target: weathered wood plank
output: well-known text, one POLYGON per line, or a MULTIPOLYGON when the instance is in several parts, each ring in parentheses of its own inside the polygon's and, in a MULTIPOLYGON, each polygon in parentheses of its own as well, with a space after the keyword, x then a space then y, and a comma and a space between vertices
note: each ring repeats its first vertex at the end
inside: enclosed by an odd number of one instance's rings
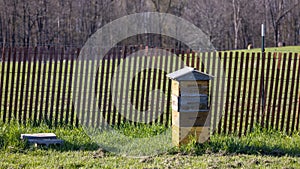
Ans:
POLYGON ((32 134, 21 134, 21 137, 19 138, 24 139, 55 139, 58 137, 53 133, 36 133, 32 134))

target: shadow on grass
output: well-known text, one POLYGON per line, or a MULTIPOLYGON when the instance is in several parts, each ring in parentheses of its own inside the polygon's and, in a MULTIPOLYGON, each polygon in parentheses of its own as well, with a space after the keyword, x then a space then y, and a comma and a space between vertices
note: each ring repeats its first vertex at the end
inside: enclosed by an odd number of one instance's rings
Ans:
POLYGON ((184 151, 190 150, 189 151, 196 155, 201 155, 207 153, 213 153, 226 155, 235 154, 259 155, 278 156, 278 157, 283 156, 287 156, 300 157, 300 137, 299 133, 295 133, 291 135, 287 135, 281 132, 272 130, 267 130, 259 128, 253 131, 245 136, 239 137, 235 135, 215 135, 210 138, 210 141, 203 144, 199 144, 195 143, 191 145, 187 145, 181 149, 184 151))
MULTIPOLYGON (((291 156, 300 157, 300 147, 290 147, 292 148, 286 147, 276 146, 260 145, 254 146, 256 145, 249 145, 245 143, 238 143, 230 142, 232 143, 227 143, 225 149, 223 143, 214 142, 212 143, 208 143, 209 145, 207 146, 212 147, 213 147, 211 152, 218 153, 222 152, 222 151, 226 154, 240 154, 257 155, 261 155, 276 156, 280 157, 281 156, 291 156), (216 148, 220 146, 220 149, 216 148)), ((199 151, 198 153, 204 153, 200 151, 199 151)))
MULTIPOLYGON (((74 144, 74 143, 67 141, 63 141, 65 142, 61 145, 51 145, 47 146, 43 145, 39 145, 38 148, 40 148, 44 150, 46 150, 50 149, 62 152, 71 151, 95 151, 99 149, 99 145, 95 143, 84 143, 82 144, 78 143, 74 144)), ((33 145, 28 145, 27 148, 31 147, 33 145)))

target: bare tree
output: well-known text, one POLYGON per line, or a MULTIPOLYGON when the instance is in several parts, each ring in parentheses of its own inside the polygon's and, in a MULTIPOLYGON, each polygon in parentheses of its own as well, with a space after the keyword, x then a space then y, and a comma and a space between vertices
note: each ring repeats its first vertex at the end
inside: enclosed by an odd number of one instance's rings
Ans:
POLYGON ((190 1, 187 8, 185 9, 183 17, 187 19, 191 22, 197 26, 208 36, 210 40, 218 49, 231 48, 230 41, 231 40, 227 40, 226 36, 231 33, 230 32, 230 25, 231 23, 225 21, 230 20, 231 20, 231 14, 226 14, 226 10, 227 12, 230 7, 228 3, 224 3, 223 1, 215 0, 193 0, 195 1, 190 1))
MULTIPOLYGON (((0 0, 0 43, 11 46, 18 45, 26 46, 35 45, 60 45, 69 46, 71 45, 82 46, 85 42, 93 33, 106 24, 111 21, 126 15, 141 12, 160 12, 173 14, 187 19, 200 28, 210 39, 216 48, 220 50, 244 48, 250 43, 254 44, 260 44, 260 26, 262 22, 266 24, 267 32, 266 43, 277 45, 279 41, 283 41, 296 45, 300 43, 300 4, 299 0, 254 0, 250 1, 244 0, 168 0, 68 0, 14 0, 8 1, 4 0, 0 0)), ((122 44, 148 44, 154 46, 168 47, 181 46, 182 44, 171 38, 159 35, 146 34, 144 35, 138 35, 127 40, 122 44)), ((163 29, 167 29, 169 25, 159 25, 163 29)))
POLYGON ((234 31, 234 48, 237 49, 238 47, 238 43, 239 33, 241 25, 241 19, 242 21, 240 14, 241 16, 241 0, 232 0, 233 14, 234 31))
POLYGON ((279 31, 280 25, 282 21, 287 15, 288 14, 294 10, 300 3, 299 1, 287 0, 289 1, 283 0, 268 0, 269 10, 272 23, 272 26, 274 30, 274 40, 275 46, 278 46, 279 38, 279 31))

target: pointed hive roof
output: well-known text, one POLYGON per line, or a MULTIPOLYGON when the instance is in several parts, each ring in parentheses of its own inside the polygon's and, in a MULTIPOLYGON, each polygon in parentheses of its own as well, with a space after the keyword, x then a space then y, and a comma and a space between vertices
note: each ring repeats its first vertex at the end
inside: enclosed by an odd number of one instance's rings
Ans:
POLYGON ((167 77, 173 80, 182 81, 191 81, 198 80, 205 81, 210 80, 214 77, 213 76, 199 71, 194 68, 190 67, 186 67, 184 68, 169 74, 167 74, 167 77))

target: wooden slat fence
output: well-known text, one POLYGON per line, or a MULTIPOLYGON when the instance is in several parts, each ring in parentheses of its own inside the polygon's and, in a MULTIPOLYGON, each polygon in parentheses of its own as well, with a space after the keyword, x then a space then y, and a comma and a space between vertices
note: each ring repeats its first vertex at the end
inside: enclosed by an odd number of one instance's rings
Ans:
POLYGON ((171 108, 171 85, 170 80, 166 78, 166 74, 179 69, 186 65, 216 76, 210 83, 211 90, 210 105, 211 109, 210 124, 216 133, 237 133, 241 135, 249 133, 256 124, 269 129, 276 129, 289 133, 299 131, 300 115, 300 53, 267 53, 263 54, 254 52, 223 52, 197 53, 190 51, 151 49, 140 46, 125 47, 112 49, 103 59, 93 60, 88 59, 78 60, 80 49, 51 48, 42 47, 34 48, 3 48, 0 65, 0 115, 3 122, 8 123, 14 120, 25 124, 29 122, 37 124, 44 122, 50 125, 83 125, 97 127, 103 127, 107 124, 116 125, 126 122, 135 124, 139 122, 170 126, 171 108))

